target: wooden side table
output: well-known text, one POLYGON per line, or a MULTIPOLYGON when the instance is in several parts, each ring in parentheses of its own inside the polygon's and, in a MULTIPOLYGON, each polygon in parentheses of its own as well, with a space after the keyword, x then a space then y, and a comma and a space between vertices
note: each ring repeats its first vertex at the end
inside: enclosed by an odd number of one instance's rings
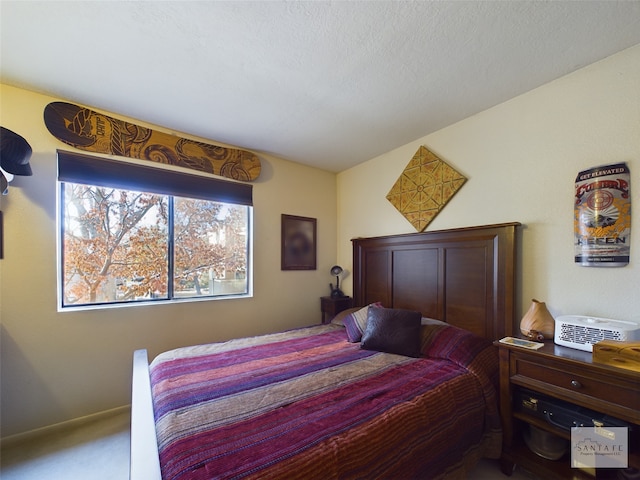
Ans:
POLYGON ((326 296, 328 297, 321 297, 321 301, 322 323, 325 324, 330 322, 335 316, 337 314, 342 311, 352 307, 353 303, 353 299, 350 297, 337 297, 335 298, 326 296))
MULTIPOLYGON (((515 464, 519 464, 544 479, 585 479, 594 480, 593 476, 571 467, 569 457, 554 461, 543 458, 533 453, 523 442, 523 430, 531 425, 568 440, 571 434, 516 408, 514 403, 517 392, 522 388, 612 416, 640 427, 640 373, 594 362, 591 353, 548 343, 538 350, 529 350, 496 342, 499 348, 500 366, 500 403, 504 437, 502 459, 502 472, 510 476, 515 464)), ((638 429, 634 431, 630 440, 629 467, 640 468, 640 454, 637 450, 638 429)), ((613 475, 606 469, 596 471, 596 479, 613 475)))

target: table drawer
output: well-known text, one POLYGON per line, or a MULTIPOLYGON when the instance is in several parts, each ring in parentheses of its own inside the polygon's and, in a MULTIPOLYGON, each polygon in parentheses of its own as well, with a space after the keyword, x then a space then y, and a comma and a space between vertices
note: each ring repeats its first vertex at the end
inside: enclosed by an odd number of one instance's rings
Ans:
POLYGON ((569 401, 578 402, 588 407, 595 407, 606 408, 605 412, 627 410, 625 417, 631 416, 636 418, 627 418, 637 422, 640 418, 638 411, 640 404, 640 398, 638 387, 626 382, 574 368, 567 364, 550 362, 543 364, 537 359, 513 355, 511 366, 511 375, 515 380, 526 385, 530 379, 537 383, 537 390, 554 395, 563 395, 569 401))

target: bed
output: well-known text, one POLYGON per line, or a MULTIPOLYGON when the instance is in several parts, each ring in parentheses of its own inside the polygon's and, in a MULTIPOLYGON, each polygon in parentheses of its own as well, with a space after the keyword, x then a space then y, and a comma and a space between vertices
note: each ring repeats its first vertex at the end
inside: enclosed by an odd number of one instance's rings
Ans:
POLYGON ((498 360, 492 341, 513 334, 518 223, 503 224, 353 240, 353 294, 355 307, 340 313, 328 324, 219 343, 181 348, 160 354, 149 364, 145 349, 134 352, 130 479, 288 478, 463 478, 481 457, 500 458, 502 436, 497 399, 498 360))

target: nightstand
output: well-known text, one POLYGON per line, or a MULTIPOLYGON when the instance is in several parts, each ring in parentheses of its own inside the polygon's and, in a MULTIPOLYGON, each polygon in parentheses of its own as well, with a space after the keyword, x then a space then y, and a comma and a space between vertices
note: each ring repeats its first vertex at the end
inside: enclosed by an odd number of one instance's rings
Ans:
MULTIPOLYGON (((548 343, 538 350, 530 350, 495 342, 499 349, 500 369, 500 405, 503 433, 503 450, 501 464, 503 473, 510 476, 517 463, 541 478, 548 479, 595 479, 592 475, 571 467, 570 452, 558 460, 548 460, 533 453, 523 441, 523 431, 529 424, 570 441, 570 433, 532 415, 515 408, 514 402, 521 388, 614 417, 632 424, 640 425, 640 373, 592 362, 592 353, 548 343)), ((634 430, 629 439, 629 467, 640 468, 640 453, 638 449, 638 429, 634 430)), ((595 478, 615 478, 615 472, 610 469, 597 469, 595 478)))
POLYGON ((322 324, 328 323, 334 318, 336 314, 344 310, 352 307, 352 303, 353 301, 351 297, 321 297, 322 324))

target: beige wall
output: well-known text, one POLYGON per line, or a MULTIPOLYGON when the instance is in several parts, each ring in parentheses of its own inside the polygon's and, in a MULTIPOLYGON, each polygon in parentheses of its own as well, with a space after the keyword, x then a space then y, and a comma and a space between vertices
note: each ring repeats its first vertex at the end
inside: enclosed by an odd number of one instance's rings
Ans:
MULTIPOLYGON (((534 298, 546 302, 552 314, 579 314, 640 321, 640 44, 537 89, 338 174, 338 260, 345 268, 352 269, 350 238, 412 232, 416 231, 386 199, 386 195, 420 145, 426 146, 467 177, 468 181, 426 230, 516 221, 523 223, 520 290, 521 296, 517 312, 520 316, 534 298), (575 265, 573 259, 573 188, 577 173, 590 167, 626 161, 631 171, 632 213, 632 247, 630 264, 623 268, 589 268, 575 265)), ((344 281, 345 292, 351 292, 351 277, 344 281)))
MULTIPOLYGON (((319 318, 318 297, 327 293, 330 280, 325 272, 336 262, 351 270, 351 237, 413 232, 413 228, 384 197, 420 145, 425 145, 470 179, 434 221, 427 230, 512 221, 523 222, 519 314, 527 308, 531 298, 546 301, 553 314, 584 314, 640 321, 640 178, 640 45, 339 174, 335 175, 272 158, 263 159, 263 172, 254 189, 255 217, 255 297, 248 299, 57 314, 55 294, 55 148, 65 148, 48 133, 42 121, 43 107, 53 99, 3 85, 0 91, 0 124, 23 135, 33 147, 33 177, 16 177, 1 205, 5 220, 5 258, 0 261, 0 311, 2 323, 2 437, 122 405, 129 402, 131 353, 136 348, 148 348, 151 356, 174 346, 228 339, 298 326, 319 318), (633 218, 631 264, 623 268, 584 268, 573 264, 573 182, 578 171, 598 165, 626 161, 632 173, 633 218), (279 247, 281 212, 318 218, 318 270, 314 272, 280 272, 279 247)), ((342 282, 346 292, 351 293, 351 277, 342 282)))
POLYGON ((286 329, 320 321, 319 297, 329 293, 329 270, 336 260, 336 178, 335 174, 264 156, 262 174, 254 184, 254 298, 61 313, 56 312, 56 163, 55 150, 68 148, 49 134, 42 121, 44 105, 56 99, 3 85, 0 89, 0 124, 24 136, 34 150, 31 161, 33 177, 17 177, 10 185, 9 194, 0 199, 4 220, 4 259, 0 260, 1 378, 2 438, 11 435, 128 404, 130 392, 132 354, 135 349, 148 348, 151 357, 162 351, 182 345, 210 342, 286 329), (282 213, 318 218, 318 269, 314 271, 280 271, 280 217, 282 213))

